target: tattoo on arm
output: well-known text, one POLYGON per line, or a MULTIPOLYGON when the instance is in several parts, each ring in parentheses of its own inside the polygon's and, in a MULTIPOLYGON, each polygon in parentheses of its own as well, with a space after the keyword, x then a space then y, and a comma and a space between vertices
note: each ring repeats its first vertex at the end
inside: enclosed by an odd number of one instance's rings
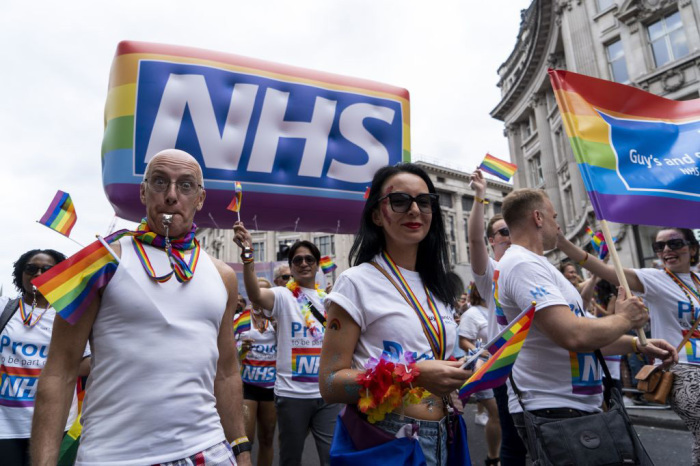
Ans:
POLYGON ((328 330, 339 330, 341 329, 341 325, 339 320, 337 318, 333 318, 328 325, 328 330))

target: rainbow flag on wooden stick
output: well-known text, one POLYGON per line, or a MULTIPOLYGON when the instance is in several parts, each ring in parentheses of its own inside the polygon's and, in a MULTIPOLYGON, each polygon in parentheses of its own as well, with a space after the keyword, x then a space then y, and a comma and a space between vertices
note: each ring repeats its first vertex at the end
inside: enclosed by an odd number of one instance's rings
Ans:
POLYGON ((524 311, 510 324, 505 328, 486 346, 492 355, 463 385, 459 391, 459 398, 466 401, 472 393, 501 385, 507 379, 510 373, 530 329, 535 310, 535 302, 529 308, 524 311))
POLYGON ((242 187, 239 181, 235 181, 235 192, 234 197, 229 205, 227 209, 234 212, 240 212, 242 200, 242 187))
POLYGON ((672 101, 635 88, 562 70, 549 70, 549 75, 567 133, 587 191, 598 219, 630 224, 697 228, 700 214, 700 99, 685 101, 672 101))
POLYGON ((77 220, 77 215, 71 198, 69 194, 62 191, 58 190, 48 209, 38 222, 68 237, 77 220))
POLYGON ((505 181, 509 181, 517 170, 517 165, 505 161, 497 158, 487 153, 481 164, 479 165, 478 169, 502 179, 505 181))
MULTIPOLYGON (((71 324, 75 324, 82 314, 86 311, 97 296, 99 290, 105 287, 116 271, 119 262, 104 245, 100 238, 66 260, 53 267, 48 271, 31 281, 51 304, 59 315, 71 324)), ((109 241, 117 233, 105 239, 109 241)))

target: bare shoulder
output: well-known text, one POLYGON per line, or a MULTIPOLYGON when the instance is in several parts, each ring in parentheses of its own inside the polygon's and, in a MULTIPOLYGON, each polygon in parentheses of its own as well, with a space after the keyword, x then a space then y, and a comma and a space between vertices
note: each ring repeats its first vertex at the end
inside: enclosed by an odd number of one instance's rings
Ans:
POLYGON ((216 258, 210 257, 214 265, 219 273, 227 288, 233 286, 237 291, 237 285, 238 283, 236 274, 234 270, 227 264, 221 260, 216 258))

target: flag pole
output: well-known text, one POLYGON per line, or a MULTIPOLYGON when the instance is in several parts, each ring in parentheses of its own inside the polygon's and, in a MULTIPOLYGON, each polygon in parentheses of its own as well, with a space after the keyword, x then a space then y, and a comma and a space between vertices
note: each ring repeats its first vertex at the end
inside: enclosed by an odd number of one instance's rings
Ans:
POLYGON ((99 235, 95 235, 100 242, 108 251, 114 258, 119 265, 121 261, 120 258, 104 239, 99 235))
POLYGON ((80 243, 69 236, 66 235, 44 224, 39 221, 34 221, 44 226, 57 233, 58 233, 74 242, 77 244, 82 248, 84 248, 84 246, 80 243))
MULTIPOLYGON (((625 289, 626 295, 629 297, 633 296, 628 284, 627 280, 612 237, 607 221, 603 219, 600 220, 601 230, 608 246, 608 250, 613 262, 617 276, 621 286, 625 289)), ((642 328, 638 328, 636 331, 638 336, 639 344, 643 346, 647 346, 647 341, 646 336, 642 328)))

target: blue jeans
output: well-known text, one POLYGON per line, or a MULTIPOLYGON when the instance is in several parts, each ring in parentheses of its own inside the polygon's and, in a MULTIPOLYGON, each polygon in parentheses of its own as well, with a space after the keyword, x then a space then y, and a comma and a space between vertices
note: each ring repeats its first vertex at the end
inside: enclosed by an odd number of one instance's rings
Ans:
POLYGON ((440 466, 447 464, 447 434, 446 417, 438 421, 431 421, 419 420, 405 416, 402 421, 397 413, 388 413, 384 420, 375 423, 376 426, 390 433, 394 434, 407 424, 418 424, 418 429, 419 443, 426 459, 427 466, 440 466))

